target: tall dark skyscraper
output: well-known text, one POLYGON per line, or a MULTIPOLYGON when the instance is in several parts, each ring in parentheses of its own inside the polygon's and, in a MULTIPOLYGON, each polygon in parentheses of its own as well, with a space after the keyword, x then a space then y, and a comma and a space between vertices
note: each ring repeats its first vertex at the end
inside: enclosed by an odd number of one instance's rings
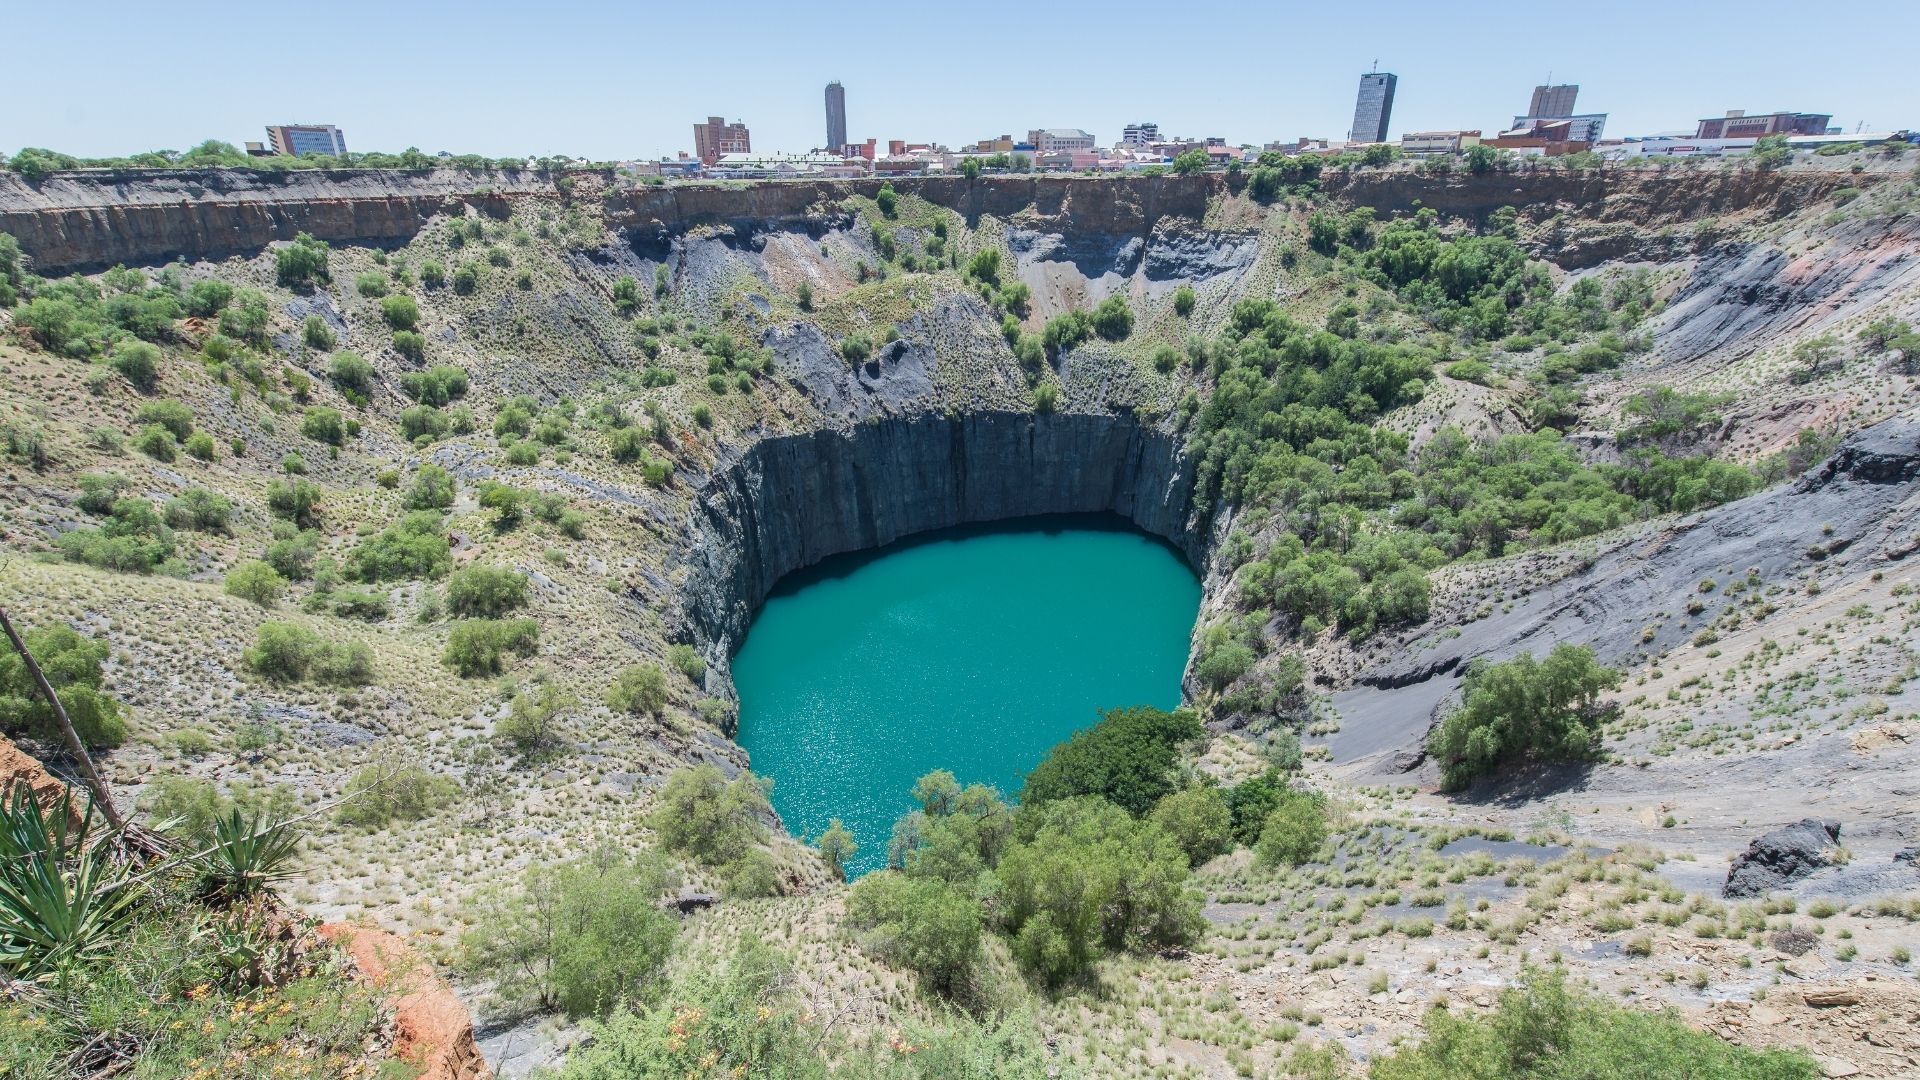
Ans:
POLYGON ((841 83, 836 80, 826 85, 825 92, 826 122, 827 139, 826 150, 837 155, 848 142, 845 108, 845 93, 841 83))
POLYGON ((1577 84, 1560 84, 1556 85, 1538 85, 1533 91, 1527 117, 1564 118, 1573 116, 1579 88, 1577 84))
POLYGON ((1352 129, 1349 133, 1349 141, 1361 143, 1386 142, 1397 81, 1396 74, 1375 71, 1361 76, 1352 129))

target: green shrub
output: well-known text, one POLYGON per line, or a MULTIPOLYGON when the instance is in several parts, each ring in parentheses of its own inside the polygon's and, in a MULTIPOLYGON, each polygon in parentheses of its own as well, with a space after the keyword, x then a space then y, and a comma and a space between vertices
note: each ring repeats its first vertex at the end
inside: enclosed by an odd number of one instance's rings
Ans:
POLYGON ((872 352, 872 342, 866 335, 856 334, 843 339, 839 347, 841 354, 849 363, 856 364, 862 363, 868 359, 872 352))
POLYGON ((242 561, 226 573, 224 580, 224 590, 227 594, 247 600, 267 608, 273 607, 285 591, 288 582, 273 567, 262 561, 242 561))
POLYGON ((635 715, 646 714, 657 715, 667 702, 668 692, 664 674, 656 664, 634 664, 623 669, 607 690, 606 701, 610 708, 635 715))
POLYGON ((778 868, 772 855, 764 849, 754 847, 724 867, 723 895, 730 899, 756 899, 778 895, 780 891, 778 868))
POLYGON ((402 356, 415 362, 423 362, 425 358, 426 344, 424 336, 416 332, 405 330, 393 332, 392 344, 395 351, 402 356))
POLYGON ((383 318, 389 327, 396 331, 414 331, 419 323, 420 313, 416 302, 409 296, 402 294, 386 295, 381 301, 380 307, 383 318))
POLYGON ((215 442, 209 433, 201 431, 196 431, 185 440, 182 446, 188 455, 198 460, 205 461, 211 461, 215 459, 217 451, 215 442))
POLYGON ((1101 950, 1173 948, 1191 941, 1200 930, 1200 897, 1186 887, 1189 859, 1178 843, 1154 822, 1134 820, 1126 811, 1096 796, 1079 796, 1021 808, 1020 837, 1006 849, 995 872, 1000 885, 999 906, 1006 929, 1014 935, 1013 950, 1021 965, 1047 985, 1056 986, 1087 971, 1101 950))
POLYGON ((463 368, 453 365, 437 364, 423 371, 404 373, 401 378, 402 388, 407 395, 418 403, 438 407, 444 407, 466 396, 469 389, 468 373, 463 368))
POLYGON ((676 919, 660 907, 661 898, 677 885, 673 873, 657 859, 602 854, 556 864, 534 863, 514 889, 483 896, 460 942, 460 966, 471 975, 488 980, 506 1002, 557 1010, 575 1019, 606 1013, 617 1005, 646 998, 670 954, 679 927, 676 919))
POLYGON ((967 982, 979 957, 983 918, 980 902, 964 891, 940 881, 908 877, 896 871, 881 871, 862 878, 846 899, 847 922, 857 933, 864 948, 887 962, 916 972, 925 986, 940 993, 951 993, 967 982))
POLYGON ((702 764, 673 771, 659 792, 647 820, 663 848, 717 868, 730 865, 766 839, 766 831, 760 819, 770 811, 761 781, 746 772, 729 783, 713 765, 702 764))
POLYGON ((1567 987, 1565 972, 1528 969, 1517 986, 1504 991, 1494 1014, 1456 1016, 1441 1006, 1427 1012, 1425 1040, 1375 1061, 1367 1074, 1373 1080, 1567 1080, 1608 1077, 1685 1077, 1721 1080, 1813 1080, 1823 1074, 1814 1060, 1797 1051, 1746 1049, 1691 1027, 1675 1011, 1649 1012, 1567 987))
POLYGON ((1309 861, 1317 853, 1328 832, 1323 799, 1317 795, 1284 788, 1279 803, 1266 817, 1255 845, 1256 861, 1262 866, 1296 865, 1309 861))
POLYGON ((1213 785, 1195 785, 1159 798, 1148 818, 1172 836, 1186 854, 1190 865, 1197 866, 1217 855, 1233 850, 1234 842, 1230 809, 1221 790, 1213 785))
POLYGON ((132 445, 135 450, 158 461, 170 463, 178 459, 178 445, 174 436, 164 428, 158 425, 146 425, 133 436, 132 445))
POLYGON ((328 248, 326 244, 303 232, 297 235, 294 241, 278 250, 275 257, 276 273, 279 284, 296 290, 310 288, 315 284, 329 280, 328 265, 328 248))
POLYGON ((167 501, 163 512, 167 524, 176 528, 184 528, 207 532, 225 533, 229 528, 233 505, 229 499, 204 488, 194 487, 167 501))
POLYGON ((403 437, 412 442, 416 442, 424 437, 430 440, 437 440, 448 432, 451 423, 440 409, 427 405, 414 405, 401 411, 398 418, 403 437))
POLYGON ((61 535, 56 543, 66 559, 106 569, 143 573, 152 571, 172 556, 175 549, 174 536, 150 503, 143 499, 122 498, 115 501, 106 521, 97 527, 76 528, 61 535))
POLYGON ((413 483, 409 487, 403 503, 408 510, 445 510, 453 505, 457 491, 454 479, 446 469, 431 463, 423 463, 416 472, 413 483))
POLYGON ((216 280, 201 280, 188 287, 183 298, 183 308, 186 315, 201 318, 217 315, 233 298, 234 290, 228 283, 216 280))
POLYGON ((159 370, 160 350, 150 343, 137 341, 124 341, 115 347, 107 362, 119 374, 141 392, 152 392, 159 380, 159 370))
POLYGON ((347 571, 353 579, 370 584, 388 580, 436 579, 446 575, 451 566, 451 552, 440 514, 433 511, 411 511, 394 525, 363 541, 350 552, 347 559, 347 571))
POLYGON ((562 742, 560 723, 563 712, 576 706, 575 700, 553 683, 544 683, 535 689, 525 690, 514 696, 507 716, 496 722, 493 733, 496 739, 504 741, 520 754, 533 756, 562 742))
MULTIPOLYGON (((127 731, 119 702, 102 690, 103 664, 108 654, 108 644, 87 639, 63 624, 23 631, 22 640, 60 700, 77 735, 90 748, 112 748, 123 744, 127 731)), ((0 651, 0 729, 12 735, 26 735, 51 745, 62 738, 51 706, 46 702, 22 659, 14 650, 0 651)))
POLYGON ((322 317, 316 314, 306 316, 302 326, 302 341, 308 348, 324 352, 330 352, 337 346, 337 336, 322 317))
POLYGON ((268 302, 265 296, 256 290, 245 289, 238 292, 234 300, 220 315, 218 324, 221 335, 258 346, 265 344, 271 317, 268 302))
POLYGON ((1107 711, 1099 723, 1075 733, 1067 742, 1055 746, 1026 779, 1020 802, 1030 806, 1081 795, 1097 795, 1137 816, 1146 813, 1157 800, 1174 790, 1174 769, 1180 744, 1205 733, 1197 716, 1189 710, 1164 711, 1144 706, 1107 711))
POLYGON ((1131 308, 1123 296, 1114 294, 1101 301, 1094 310, 1091 317, 1091 324, 1094 331, 1110 342, 1125 339, 1131 332, 1134 318, 1131 308))
POLYGON ((385 272, 374 270, 356 275, 354 281, 355 288, 359 295, 369 298, 384 298, 388 292, 388 280, 385 272))
POLYGON ((265 562, 284 577, 290 580, 305 580, 311 575, 313 564, 319 548, 320 538, 318 533, 312 530, 302 530, 292 535, 278 539, 269 544, 262 557, 265 562))
POLYGON ((269 482, 267 489, 267 504, 272 515, 288 520, 303 529, 314 527, 318 522, 321 493, 317 485, 305 480, 283 481, 275 480, 269 482))
POLYGON ((846 864, 858 850, 859 846, 853 835, 838 818, 832 818, 827 829, 816 839, 815 846, 830 875, 836 879, 844 881, 846 876, 846 864))
POLYGON ((274 681, 295 682, 306 677, 315 656, 325 643, 313 632, 295 624, 280 622, 266 622, 257 629, 255 645, 243 654, 244 665, 256 674, 274 681))
POLYGON ((343 351, 334 355, 329 364, 329 377, 341 391, 357 394, 363 397, 371 394, 375 385, 375 371, 371 364, 358 354, 350 351, 343 351))
POLYGON ((677 644, 669 647, 667 655, 668 662, 687 679, 696 685, 702 684, 707 670, 706 661, 691 645, 677 644))
POLYGON ((414 822, 431 815, 454 796, 458 788, 451 779, 435 775, 417 766, 395 767, 375 764, 363 767, 348 780, 343 793, 345 800, 336 811, 335 818, 343 824, 368 829, 383 828, 394 822, 414 822))
POLYGON ((1461 706, 1446 716, 1428 739, 1428 750, 1441 765, 1443 787, 1456 790, 1506 764, 1523 759, 1550 761, 1580 760, 1591 756, 1599 739, 1603 716, 1598 694, 1618 684, 1618 673, 1597 663, 1590 647, 1560 644, 1541 662, 1528 653, 1499 664, 1477 662, 1467 670, 1461 706))
POLYGON ((301 432, 307 437, 326 444, 337 447, 344 445, 347 437, 347 425, 339 411, 328 407, 317 406, 307 410, 302 419, 301 432))
POLYGON ((538 624, 532 619, 509 620, 465 620, 454 625, 442 657, 444 664, 464 677, 497 674, 503 671, 507 656, 530 657, 538 648, 538 624))
POLYGON ((447 609, 454 617, 465 618, 481 617, 495 618, 511 610, 526 606, 528 598, 528 581, 527 576, 511 568, 474 565, 455 571, 448 580, 446 597, 447 609))
POLYGON ((194 431, 194 417, 191 409, 182 403, 171 399, 162 399, 143 403, 135 413, 134 422, 140 425, 156 425, 166 430, 177 440, 184 440, 194 431))

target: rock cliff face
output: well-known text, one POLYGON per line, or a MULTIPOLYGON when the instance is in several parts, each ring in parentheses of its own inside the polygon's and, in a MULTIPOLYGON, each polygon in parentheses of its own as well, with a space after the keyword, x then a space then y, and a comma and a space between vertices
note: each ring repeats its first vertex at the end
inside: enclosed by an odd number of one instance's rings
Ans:
POLYGON ((1188 514, 1194 468, 1177 435, 1124 415, 1040 415, 988 412, 953 417, 935 414, 883 418, 850 428, 760 440, 714 472, 702 491, 686 533, 683 623, 716 663, 723 663, 741 640, 755 611, 782 575, 840 553, 879 547, 916 533, 958 525, 1053 513, 1112 512, 1175 544, 1197 568, 1204 565, 1207 539, 1188 514))
MULTIPOLYGON (((305 231, 330 242, 393 243, 412 237, 433 215, 469 206, 498 214, 513 200, 544 199, 598 207, 607 226, 645 238, 670 238, 700 226, 730 226, 752 231, 822 222, 845 196, 877 192, 882 180, 788 181, 743 185, 621 186, 608 174, 576 173, 564 194, 547 175, 529 171, 318 171, 266 174, 229 170, 100 170, 56 174, 34 185, 11 173, 0 173, 0 231, 16 236, 42 272, 251 253, 305 231)), ((1433 177, 1397 170, 1326 174, 1322 187, 1341 200, 1390 213, 1427 205, 1447 214, 1481 217, 1509 205, 1536 223, 1556 216, 1574 222, 1551 237, 1545 253, 1564 265, 1587 265, 1687 240, 1653 235, 1651 231, 1707 216, 1746 213, 1775 218, 1824 199, 1841 186, 1867 187, 1878 178, 1826 172, 1650 169, 1433 177)), ((1245 183, 1238 177, 1203 175, 1084 178, 1073 176, 936 177, 896 179, 894 185, 967 216, 1017 217, 1026 229, 1081 238, 1147 237, 1164 221, 1201 223, 1212 199, 1245 183)))

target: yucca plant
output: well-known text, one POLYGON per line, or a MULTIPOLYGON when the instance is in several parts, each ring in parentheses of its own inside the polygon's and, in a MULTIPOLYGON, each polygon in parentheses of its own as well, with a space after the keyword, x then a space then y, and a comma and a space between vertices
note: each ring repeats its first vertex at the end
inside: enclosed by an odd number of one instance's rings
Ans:
POLYGON ((75 820, 69 795, 63 795, 59 805, 44 813, 29 786, 21 782, 0 800, 0 970, 22 979, 37 979, 107 953, 114 938, 133 916, 140 890, 127 886, 125 865, 116 859, 110 843, 86 844, 93 816, 91 803, 75 820))
POLYGON ((237 806, 215 821, 212 847, 198 859, 201 887, 204 895, 229 901, 249 899, 292 874, 291 861, 298 848, 299 837, 291 821, 269 822, 264 814, 247 817, 237 806))

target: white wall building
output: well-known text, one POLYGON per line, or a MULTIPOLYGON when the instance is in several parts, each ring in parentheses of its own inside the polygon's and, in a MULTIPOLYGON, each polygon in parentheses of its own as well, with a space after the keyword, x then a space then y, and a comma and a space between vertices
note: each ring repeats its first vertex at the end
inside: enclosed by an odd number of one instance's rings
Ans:
POLYGON ((1160 133, 1157 123, 1143 122, 1125 125, 1120 145, 1144 147, 1160 141, 1160 133))

